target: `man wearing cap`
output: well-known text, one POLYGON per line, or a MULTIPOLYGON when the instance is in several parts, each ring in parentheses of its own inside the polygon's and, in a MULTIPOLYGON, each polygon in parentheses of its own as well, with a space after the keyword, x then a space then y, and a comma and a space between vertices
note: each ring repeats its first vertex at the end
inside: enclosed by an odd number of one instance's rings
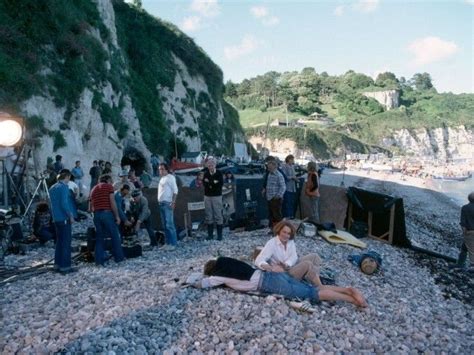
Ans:
POLYGON ((150 246, 157 246, 158 244, 155 232, 152 228, 150 220, 151 212, 149 208, 148 200, 142 194, 139 190, 134 190, 131 194, 132 197, 130 207, 131 222, 134 224, 135 230, 137 232, 142 228, 146 229, 150 239, 150 246))
POLYGON ((176 249, 177 241, 177 237, 173 214, 174 212, 178 190, 175 177, 170 172, 169 166, 165 163, 161 163, 159 166, 159 170, 160 178, 158 186, 158 198, 160 213, 161 224, 165 233, 166 244, 162 248, 162 250, 171 251, 176 249))
POLYGON ((113 184, 113 187, 115 191, 120 190, 121 187, 125 184, 127 184, 130 188, 130 192, 132 192, 135 190, 135 186, 134 185, 129 179, 129 172, 126 170, 124 169, 120 171, 119 176, 120 180, 118 181, 113 184))
POLYGON ((51 210, 56 232, 57 239, 55 251, 54 266, 60 273, 65 274, 76 271, 76 270, 71 267, 71 247, 72 231, 71 226, 74 221, 74 211, 68 186, 68 183, 71 177, 71 172, 66 169, 62 169, 59 173, 57 182, 51 187, 49 191, 51 202, 51 210))
POLYGON ((207 161, 207 169, 204 173, 203 183, 204 187, 205 218, 208 230, 208 235, 207 239, 209 240, 213 239, 214 222, 216 224, 217 234, 217 239, 222 241, 223 221, 222 189, 224 183, 223 174, 218 170, 216 170, 216 162, 213 157, 209 157, 207 161))

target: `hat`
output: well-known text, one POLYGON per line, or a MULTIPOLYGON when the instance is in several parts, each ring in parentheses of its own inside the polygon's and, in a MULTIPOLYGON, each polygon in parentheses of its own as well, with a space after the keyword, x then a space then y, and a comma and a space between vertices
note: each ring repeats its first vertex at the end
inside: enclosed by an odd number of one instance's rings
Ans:
POLYGON ((131 194, 132 197, 137 197, 141 195, 141 194, 140 190, 134 190, 131 194))
POLYGON ((128 176, 128 172, 126 170, 122 170, 119 174, 119 177, 128 176))

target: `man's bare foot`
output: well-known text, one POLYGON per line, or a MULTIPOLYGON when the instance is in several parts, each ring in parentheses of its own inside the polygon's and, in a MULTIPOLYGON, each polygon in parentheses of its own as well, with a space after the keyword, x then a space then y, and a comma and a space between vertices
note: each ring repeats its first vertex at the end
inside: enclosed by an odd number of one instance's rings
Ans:
POLYGON ((356 305, 363 308, 368 307, 368 305, 364 297, 360 291, 352 287, 349 287, 349 289, 353 298, 357 301, 356 305))

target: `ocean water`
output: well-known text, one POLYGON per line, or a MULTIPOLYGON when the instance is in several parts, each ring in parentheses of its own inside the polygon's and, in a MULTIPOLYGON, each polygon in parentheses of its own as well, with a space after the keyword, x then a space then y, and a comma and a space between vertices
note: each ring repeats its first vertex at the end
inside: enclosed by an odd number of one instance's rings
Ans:
POLYGON ((474 178, 472 177, 462 182, 458 181, 451 181, 433 180, 432 185, 436 190, 446 195, 454 202, 458 205, 461 206, 468 203, 467 197, 469 193, 474 192, 474 178))

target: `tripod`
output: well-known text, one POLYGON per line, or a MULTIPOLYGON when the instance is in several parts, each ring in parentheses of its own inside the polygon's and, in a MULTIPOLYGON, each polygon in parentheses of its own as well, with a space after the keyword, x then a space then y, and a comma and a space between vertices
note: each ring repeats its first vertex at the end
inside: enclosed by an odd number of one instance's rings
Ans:
POLYGON ((27 206, 23 215, 23 219, 28 213, 28 212, 32 205, 36 196, 41 196, 40 193, 40 189, 42 188, 43 189, 48 202, 48 205, 50 205, 50 197, 48 187, 46 181, 46 176, 42 175, 41 176, 40 181, 39 181, 33 194, 27 206))

